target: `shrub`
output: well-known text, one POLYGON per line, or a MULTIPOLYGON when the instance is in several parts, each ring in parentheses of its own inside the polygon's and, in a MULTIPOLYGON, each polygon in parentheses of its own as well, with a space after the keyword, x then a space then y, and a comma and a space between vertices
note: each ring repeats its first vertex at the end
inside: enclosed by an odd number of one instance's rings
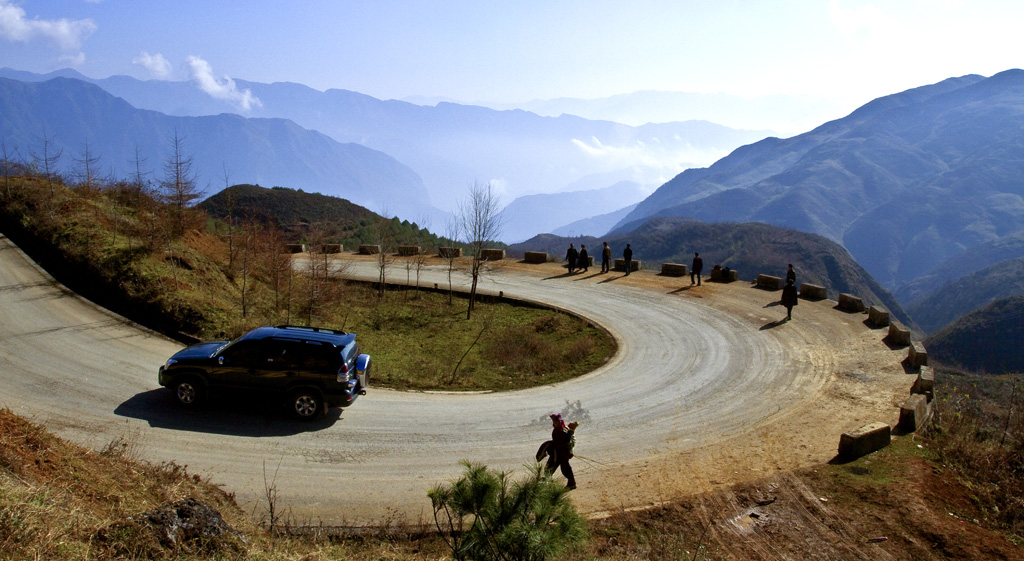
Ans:
POLYGON ((522 560, 541 561, 560 552, 569 546, 583 541, 585 537, 584 521, 566 496, 568 490, 545 477, 540 463, 533 467, 529 476, 514 483, 507 472, 490 470, 482 465, 463 462, 467 472, 456 481, 433 488, 428 494, 432 502, 436 526, 456 560, 522 560))

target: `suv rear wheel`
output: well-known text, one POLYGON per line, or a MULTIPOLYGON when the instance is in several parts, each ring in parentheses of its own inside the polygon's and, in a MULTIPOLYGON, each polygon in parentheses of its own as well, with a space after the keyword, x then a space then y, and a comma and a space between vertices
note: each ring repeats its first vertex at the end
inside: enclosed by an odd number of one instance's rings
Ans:
POLYGON ((289 401, 291 413, 299 420, 310 421, 318 418, 325 414, 326 410, 324 401, 319 392, 309 389, 301 389, 293 392, 289 401))

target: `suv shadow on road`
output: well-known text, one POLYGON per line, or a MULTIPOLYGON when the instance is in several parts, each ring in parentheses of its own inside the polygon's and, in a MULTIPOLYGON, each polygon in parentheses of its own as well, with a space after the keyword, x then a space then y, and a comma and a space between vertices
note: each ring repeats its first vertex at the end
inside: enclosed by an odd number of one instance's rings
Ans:
POLYGON ((260 437, 287 436, 328 429, 341 418, 342 408, 331 408, 324 417, 311 421, 298 421, 289 416, 282 406, 272 400, 239 400, 219 401, 196 410, 185 410, 173 400, 166 389, 160 388, 136 394, 116 407, 114 413, 119 416, 144 420, 152 427, 176 430, 237 436, 260 437))

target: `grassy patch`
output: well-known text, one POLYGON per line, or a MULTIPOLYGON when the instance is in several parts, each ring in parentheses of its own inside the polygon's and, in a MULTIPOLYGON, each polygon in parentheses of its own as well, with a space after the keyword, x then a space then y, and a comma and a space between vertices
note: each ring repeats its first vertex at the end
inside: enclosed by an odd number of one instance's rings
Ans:
POLYGON ((387 292, 381 301, 370 287, 351 284, 346 290, 345 300, 347 305, 343 328, 358 334, 360 346, 373 355, 375 383, 400 389, 511 390, 558 382, 590 371, 606 362, 615 352, 614 341, 607 333, 574 316, 551 310, 505 302, 479 302, 471 320, 465 320, 465 299, 457 299, 449 305, 447 295, 430 291, 387 292))

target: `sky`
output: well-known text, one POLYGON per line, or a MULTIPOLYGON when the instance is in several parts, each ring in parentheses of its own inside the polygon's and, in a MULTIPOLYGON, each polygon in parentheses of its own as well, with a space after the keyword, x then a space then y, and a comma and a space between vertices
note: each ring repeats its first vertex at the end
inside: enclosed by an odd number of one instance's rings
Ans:
POLYGON ((232 96, 238 104, 257 103, 232 81, 299 82, 319 90, 339 87, 390 100, 416 96, 448 98, 462 102, 514 103, 562 97, 596 98, 644 90, 731 94, 746 97, 780 94, 826 100, 849 111, 880 96, 966 74, 990 75, 1024 65, 1024 48, 1017 38, 1024 15, 1024 2, 973 0, 673 0, 589 1, 369 0, 362 2, 338 0, 249 1, 223 0, 0 0, 0 66, 41 73, 69 67, 95 79, 124 74, 141 79, 191 80, 212 95, 232 96))

